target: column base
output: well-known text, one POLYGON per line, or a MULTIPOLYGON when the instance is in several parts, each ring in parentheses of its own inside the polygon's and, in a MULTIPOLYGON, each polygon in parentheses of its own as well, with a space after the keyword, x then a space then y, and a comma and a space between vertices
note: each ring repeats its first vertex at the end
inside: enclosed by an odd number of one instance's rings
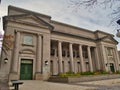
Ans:
POLYGON ((10 73, 9 76, 9 80, 18 80, 19 79, 19 75, 15 72, 14 73, 10 73))
POLYGON ((8 74, 1 71, 0 72, 0 85, 3 84, 7 84, 9 80, 8 79, 8 74))
POLYGON ((43 74, 42 74, 39 72, 38 71, 35 75, 35 80, 43 80, 43 74))

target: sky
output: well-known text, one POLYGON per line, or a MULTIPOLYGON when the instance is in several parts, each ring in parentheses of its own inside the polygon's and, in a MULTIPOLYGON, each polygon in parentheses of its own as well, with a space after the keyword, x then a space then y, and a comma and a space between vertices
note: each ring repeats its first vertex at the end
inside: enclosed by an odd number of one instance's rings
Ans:
MULTIPOLYGON (((76 26, 78 27, 87 29, 92 31, 99 30, 115 35, 115 39, 119 42, 120 42, 120 38, 117 38, 116 35, 117 31, 116 31, 120 26, 115 23, 110 24, 111 21, 114 16, 110 15, 110 14, 115 7, 111 8, 101 8, 98 6, 87 9, 85 7, 81 7, 79 10, 78 8, 76 9, 74 5, 71 4, 70 0, 1 0, 0 9, 0 18, 7 15, 7 11, 8 5, 12 5, 18 7, 29 10, 44 14, 51 16, 53 20, 65 23, 76 26)), ((2 23, 2 19, 1 21, 0 26, 0 33, 3 33, 2 23)), ((118 48, 120 51, 120 44, 118 44, 118 48)), ((80 1, 78 0, 73 0, 76 1, 80 1)))

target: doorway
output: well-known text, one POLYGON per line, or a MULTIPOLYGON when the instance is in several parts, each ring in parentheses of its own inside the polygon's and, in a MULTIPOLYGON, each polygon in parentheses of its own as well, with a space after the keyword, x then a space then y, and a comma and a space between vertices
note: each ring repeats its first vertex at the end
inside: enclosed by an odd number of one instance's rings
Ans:
POLYGON ((110 63, 110 70, 113 72, 115 72, 114 65, 113 63, 110 63))
POLYGON ((33 61, 28 59, 22 59, 21 61, 20 74, 20 80, 32 80, 33 72, 33 61))
POLYGON ((77 73, 80 73, 81 70, 79 69, 81 69, 80 64, 80 62, 77 62, 77 73))
POLYGON ((50 70, 52 76, 53 74, 53 61, 51 59, 50 64, 50 70))

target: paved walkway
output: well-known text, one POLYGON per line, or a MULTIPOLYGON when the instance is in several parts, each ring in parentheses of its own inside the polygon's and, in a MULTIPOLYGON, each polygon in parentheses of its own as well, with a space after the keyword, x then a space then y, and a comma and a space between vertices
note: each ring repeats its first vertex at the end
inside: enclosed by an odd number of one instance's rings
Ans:
POLYGON ((120 79, 112 79, 110 80, 106 80, 96 81, 88 82, 74 83, 67 84, 61 83, 55 83, 43 81, 32 80, 31 82, 31 80, 23 81, 25 83, 22 85, 20 85, 20 90, 120 90, 120 79))

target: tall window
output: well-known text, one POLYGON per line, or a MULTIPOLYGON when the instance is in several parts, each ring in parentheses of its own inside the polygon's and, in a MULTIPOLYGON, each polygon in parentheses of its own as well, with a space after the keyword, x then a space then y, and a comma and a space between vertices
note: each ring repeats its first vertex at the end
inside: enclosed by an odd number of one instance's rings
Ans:
POLYGON ((82 49, 83 53, 82 51, 83 55, 83 57, 86 58, 88 58, 88 54, 87 47, 85 45, 82 49))
POLYGON ((33 45, 33 37, 29 35, 25 35, 23 38, 23 44, 29 45, 33 45))
POLYGON ((67 57, 71 56, 70 55, 68 50, 67 53, 67 57))
POLYGON ((55 54, 55 49, 51 49, 51 55, 54 56, 55 54))
POLYGON ((79 54, 78 50, 77 53, 77 57, 80 57, 79 54))
POLYGON ((112 54, 112 48, 107 48, 107 50, 108 56, 112 56, 113 52, 112 54))
POLYGON ((83 51, 83 56, 84 58, 88 58, 88 55, 87 51, 83 51))
POLYGON ((74 50, 73 52, 73 57, 75 57, 76 56, 76 52, 74 50))
POLYGON ((62 50, 62 56, 65 57, 66 55, 66 51, 64 50, 62 50))

